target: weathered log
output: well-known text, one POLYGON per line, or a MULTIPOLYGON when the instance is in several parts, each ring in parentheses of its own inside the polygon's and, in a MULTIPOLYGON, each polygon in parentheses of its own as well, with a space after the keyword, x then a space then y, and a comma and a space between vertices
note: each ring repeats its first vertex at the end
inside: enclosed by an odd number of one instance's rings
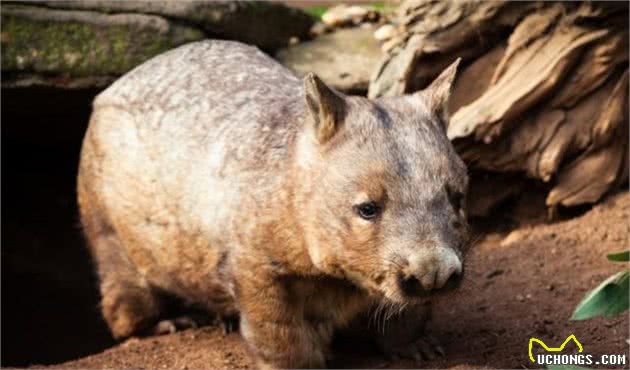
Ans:
POLYGON ((626 70, 622 77, 615 85, 613 92, 605 103, 604 108, 591 130, 591 143, 583 153, 560 171, 557 184, 548 195, 547 204, 551 206, 558 204, 569 206, 595 202, 613 186, 627 181, 628 177, 628 70, 626 70))
MULTIPOLYGON (((535 2, 510 4, 498 3, 448 1, 437 4, 427 1, 406 1, 398 21, 408 30, 399 37, 400 45, 387 54, 370 87, 371 96, 408 93, 424 87, 425 82, 434 77, 443 62, 461 55, 468 61, 457 78, 450 104, 451 117, 448 133, 460 154, 471 168, 499 173, 520 173, 549 184, 548 207, 571 206, 599 201, 602 196, 628 179, 628 117, 627 113, 628 85, 628 4, 606 3, 551 3, 535 2), (507 37, 501 38, 487 23, 503 19, 499 26, 507 37), (485 45, 475 38, 481 34, 485 45), (454 30, 466 30, 465 36, 454 30)), ((504 198, 488 193, 488 199, 479 201, 484 214, 495 202, 504 198)))
POLYGON ((506 28, 510 28, 533 8, 540 7, 540 3, 526 3, 499 1, 468 2, 464 1, 413 0, 402 2, 398 12, 400 34, 389 48, 389 54, 382 61, 372 79, 369 92, 370 97, 398 95, 414 91, 426 85, 442 70, 460 56, 465 61, 475 58, 494 45, 494 40, 498 38, 506 28))
POLYGON ((483 95, 472 104, 462 107, 451 118, 448 134, 450 138, 460 138, 474 133, 475 139, 490 143, 513 124, 518 124, 520 116, 550 94, 571 69, 580 57, 585 46, 607 35, 608 30, 587 28, 570 22, 563 16, 563 4, 557 3, 552 6, 529 16, 522 21, 511 36, 505 55, 497 67, 490 85, 483 95), (533 37, 524 39, 521 35, 529 29, 537 30, 533 37), (555 27, 550 25, 556 23, 555 27))

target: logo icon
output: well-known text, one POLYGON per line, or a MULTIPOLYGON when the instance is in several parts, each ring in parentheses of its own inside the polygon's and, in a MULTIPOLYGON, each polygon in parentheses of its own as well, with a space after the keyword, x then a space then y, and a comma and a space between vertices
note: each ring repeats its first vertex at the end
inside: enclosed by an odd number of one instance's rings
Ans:
POLYGON ((543 341, 537 338, 530 338, 528 346, 528 352, 530 360, 534 363, 536 362, 532 352, 533 347, 533 343, 535 342, 541 345, 546 351, 551 352, 561 352, 570 341, 573 340, 577 346, 579 353, 583 352, 583 345, 579 342, 574 334, 572 334, 566 338, 562 344, 558 347, 550 347, 546 345, 543 341))

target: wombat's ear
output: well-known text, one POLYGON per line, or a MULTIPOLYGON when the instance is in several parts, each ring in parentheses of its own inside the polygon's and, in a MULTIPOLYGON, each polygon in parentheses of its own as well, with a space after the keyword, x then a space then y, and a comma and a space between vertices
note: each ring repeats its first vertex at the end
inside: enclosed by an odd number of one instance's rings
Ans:
POLYGON ((421 93, 425 98, 432 113, 439 117, 443 124, 447 126, 449 119, 448 104, 452 89, 452 86, 457 72, 457 68, 462 58, 459 58, 448 67, 424 90, 421 93))
POLYGON ((314 122, 314 130, 316 137, 321 144, 330 139, 338 130, 344 118, 346 109, 346 103, 343 97, 325 84, 322 80, 313 73, 309 73, 304 79, 304 84, 306 103, 314 122))

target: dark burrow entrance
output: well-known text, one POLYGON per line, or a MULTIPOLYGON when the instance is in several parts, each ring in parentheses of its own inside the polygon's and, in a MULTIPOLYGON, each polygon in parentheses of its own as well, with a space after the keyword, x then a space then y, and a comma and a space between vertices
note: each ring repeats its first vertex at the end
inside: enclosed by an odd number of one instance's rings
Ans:
POLYGON ((81 140, 89 118, 91 101, 98 91, 65 91, 29 88, 25 89, 2 89, 2 340, 2 367, 57 363, 99 351, 114 344, 98 311, 98 295, 95 278, 79 227, 75 196, 75 180, 81 140))

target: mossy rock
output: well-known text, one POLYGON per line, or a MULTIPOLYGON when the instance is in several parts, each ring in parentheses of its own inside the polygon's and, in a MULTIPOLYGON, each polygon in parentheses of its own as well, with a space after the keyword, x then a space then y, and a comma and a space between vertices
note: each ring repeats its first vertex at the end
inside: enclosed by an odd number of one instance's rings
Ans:
POLYGON ((204 38, 203 32, 194 28, 172 24, 160 17, 137 14, 109 15, 84 11, 74 11, 70 12, 18 5, 4 5, 2 11, 2 52, 1 64, 3 73, 26 72, 47 75, 60 75, 71 77, 121 75, 149 58, 179 45, 204 38))
POLYGON ((130 13, 156 15, 200 28, 210 37, 214 37, 239 41, 257 46, 264 50, 272 52, 287 45, 290 38, 296 37, 302 40, 307 38, 310 29, 314 22, 314 18, 299 9, 288 7, 280 2, 268 1, 216 1, 124 0, 38 0, 33 3, 44 5, 51 8, 74 10, 89 10, 104 13, 130 13))
POLYGON ((260 1, 245 2, 239 1, 229 2, 201 3, 196 11, 191 14, 191 18, 195 20, 207 33, 216 35, 223 38, 232 39, 255 45, 266 51, 274 51, 289 44, 289 40, 293 37, 303 40, 308 37, 308 33, 315 21, 312 17, 298 9, 291 8, 279 3, 260 1))

